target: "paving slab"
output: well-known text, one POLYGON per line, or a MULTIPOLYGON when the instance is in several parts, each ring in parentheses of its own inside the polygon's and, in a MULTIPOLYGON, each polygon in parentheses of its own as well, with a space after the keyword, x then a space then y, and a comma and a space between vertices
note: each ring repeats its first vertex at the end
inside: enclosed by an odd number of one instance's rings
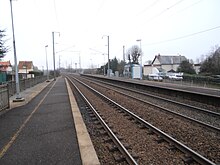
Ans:
POLYGON ((26 101, 23 105, 15 106, 5 113, 0 116, 0 164, 40 164, 74 164, 78 165, 82 164, 82 161, 75 128, 74 120, 72 116, 71 106, 69 101, 69 97, 64 78, 58 78, 58 79, 45 86, 43 90, 34 97, 30 95, 35 94, 26 92, 26 96, 30 96, 33 98, 29 102, 26 97, 26 101))

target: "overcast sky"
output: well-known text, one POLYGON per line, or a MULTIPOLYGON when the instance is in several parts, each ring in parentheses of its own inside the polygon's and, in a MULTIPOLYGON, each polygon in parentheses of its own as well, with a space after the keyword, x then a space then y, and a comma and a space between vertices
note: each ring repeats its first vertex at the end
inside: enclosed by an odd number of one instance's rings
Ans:
MULTIPOLYGON (((66 67, 72 65, 75 69, 75 62, 79 68, 79 57, 81 60, 81 68, 96 67, 100 67, 104 62, 107 62, 107 56, 101 55, 107 52, 107 35, 109 35, 110 43, 110 59, 115 57, 121 60, 123 59, 123 44, 126 50, 134 45, 140 45, 136 40, 141 38, 141 46, 143 51, 143 63, 149 60, 153 60, 154 56, 159 53, 162 55, 184 55, 186 58, 195 60, 208 53, 216 45, 220 45, 220 20, 219 18, 220 12, 219 8, 220 4, 220 0, 12 0, 13 7, 15 36, 17 55, 18 61, 33 61, 34 65, 41 69, 46 69, 46 60, 45 45, 48 45, 47 51, 49 68, 53 69, 52 35, 52 31, 61 33, 55 33, 56 67, 58 67, 60 57, 60 67, 66 67)), ((0 30, 5 29, 8 41, 7 44, 11 49, 3 60, 9 60, 14 64, 10 6, 10 0, 0 0, 0 30)))

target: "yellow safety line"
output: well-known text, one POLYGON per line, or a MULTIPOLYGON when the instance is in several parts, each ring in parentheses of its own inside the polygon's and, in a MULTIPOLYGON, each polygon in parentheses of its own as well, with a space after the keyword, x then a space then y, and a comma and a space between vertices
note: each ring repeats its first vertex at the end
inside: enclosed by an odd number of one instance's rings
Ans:
POLYGON ((33 115, 37 110, 41 104, 45 99, 54 86, 56 82, 55 82, 50 89, 46 94, 41 100, 32 112, 27 118, 18 130, 12 137, 10 141, 2 148, 4 149, 1 149, 0 156, 0 160, 4 155, 14 142, 19 135, 20 133, 26 125, 27 123, 33 115))

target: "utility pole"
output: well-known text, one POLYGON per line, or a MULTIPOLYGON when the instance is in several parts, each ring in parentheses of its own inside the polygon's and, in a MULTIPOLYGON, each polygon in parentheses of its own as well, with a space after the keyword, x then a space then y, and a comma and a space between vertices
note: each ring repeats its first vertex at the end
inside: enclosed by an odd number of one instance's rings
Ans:
POLYGON ((60 54, 59 56, 59 71, 60 69, 61 61, 60 58, 60 54))
POLYGON ((125 46, 123 44, 123 60, 125 63, 125 46))
POLYGON ((108 46, 108 65, 107 76, 110 77, 110 66, 109 53, 109 36, 104 35, 103 34, 102 40, 104 36, 108 37, 107 38, 108 46))
POLYGON ((105 54, 103 53, 104 59, 103 70, 103 74, 105 77, 105 54))
POLYGON ((53 58, 54 72, 54 82, 56 80, 56 76, 55 67, 55 51, 54 38, 54 32, 52 32, 52 36, 53 46, 53 58))
POLYGON ((49 82, 49 78, 48 65, 47 53, 47 49, 48 45, 46 45, 45 48, 46 57, 46 61, 47 75, 47 81, 45 82, 49 82))
POLYGON ((141 44, 141 39, 138 39, 135 41, 140 42, 140 48, 139 52, 140 56, 140 78, 142 81, 143 76, 142 71, 143 67, 142 69, 142 57, 141 44))
POLYGON ((15 39, 14 28, 13 15, 12 4, 12 0, 10 0, 11 14, 12 26, 13 38, 13 42, 14 56, 15 70, 15 74, 16 90, 16 97, 14 101, 13 99, 13 102, 17 102, 24 101, 24 98, 21 97, 20 92, 19 80, 18 71, 17 61, 16 50, 15 39))
POLYGON ((77 63, 75 63, 75 73, 77 73, 77 63))
POLYGON ((56 75, 55 62, 55 51, 54 38, 54 33, 59 33, 60 36, 60 33, 58 32, 52 32, 52 36, 53 48, 53 58, 54 72, 54 82, 56 79, 56 75))
POLYGON ((79 56, 79 73, 81 73, 81 62, 80 53, 79 56))
POLYGON ((108 77, 110 77, 110 66, 109 53, 109 36, 107 36, 108 38, 108 77))

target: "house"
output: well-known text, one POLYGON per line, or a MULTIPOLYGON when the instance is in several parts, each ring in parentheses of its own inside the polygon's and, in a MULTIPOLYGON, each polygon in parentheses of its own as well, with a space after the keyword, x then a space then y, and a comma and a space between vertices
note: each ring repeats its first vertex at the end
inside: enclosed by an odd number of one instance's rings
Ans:
POLYGON ((0 84, 1 84, 7 81, 13 80, 12 67, 11 63, 9 62, 11 61, 0 61, 0 84))
POLYGON ((34 71, 34 69, 33 62, 31 61, 19 61, 18 67, 18 71, 19 75, 21 75, 23 79, 31 78, 35 75, 29 73, 30 71, 34 71))
POLYGON ((2 72, 6 72, 7 74, 11 74, 12 72, 12 66, 10 62, 11 61, 0 61, 0 71, 2 72))
POLYGON ((148 74, 152 73, 152 69, 155 67, 161 72, 162 72, 166 73, 171 71, 176 72, 181 62, 186 60, 188 59, 184 56, 178 55, 162 55, 158 54, 158 56, 157 54, 151 64, 145 65, 144 66, 144 73, 142 74, 146 75, 150 75, 148 74))
POLYGON ((200 71, 201 64, 193 64, 193 69, 194 67, 196 73, 197 75, 200 71))

